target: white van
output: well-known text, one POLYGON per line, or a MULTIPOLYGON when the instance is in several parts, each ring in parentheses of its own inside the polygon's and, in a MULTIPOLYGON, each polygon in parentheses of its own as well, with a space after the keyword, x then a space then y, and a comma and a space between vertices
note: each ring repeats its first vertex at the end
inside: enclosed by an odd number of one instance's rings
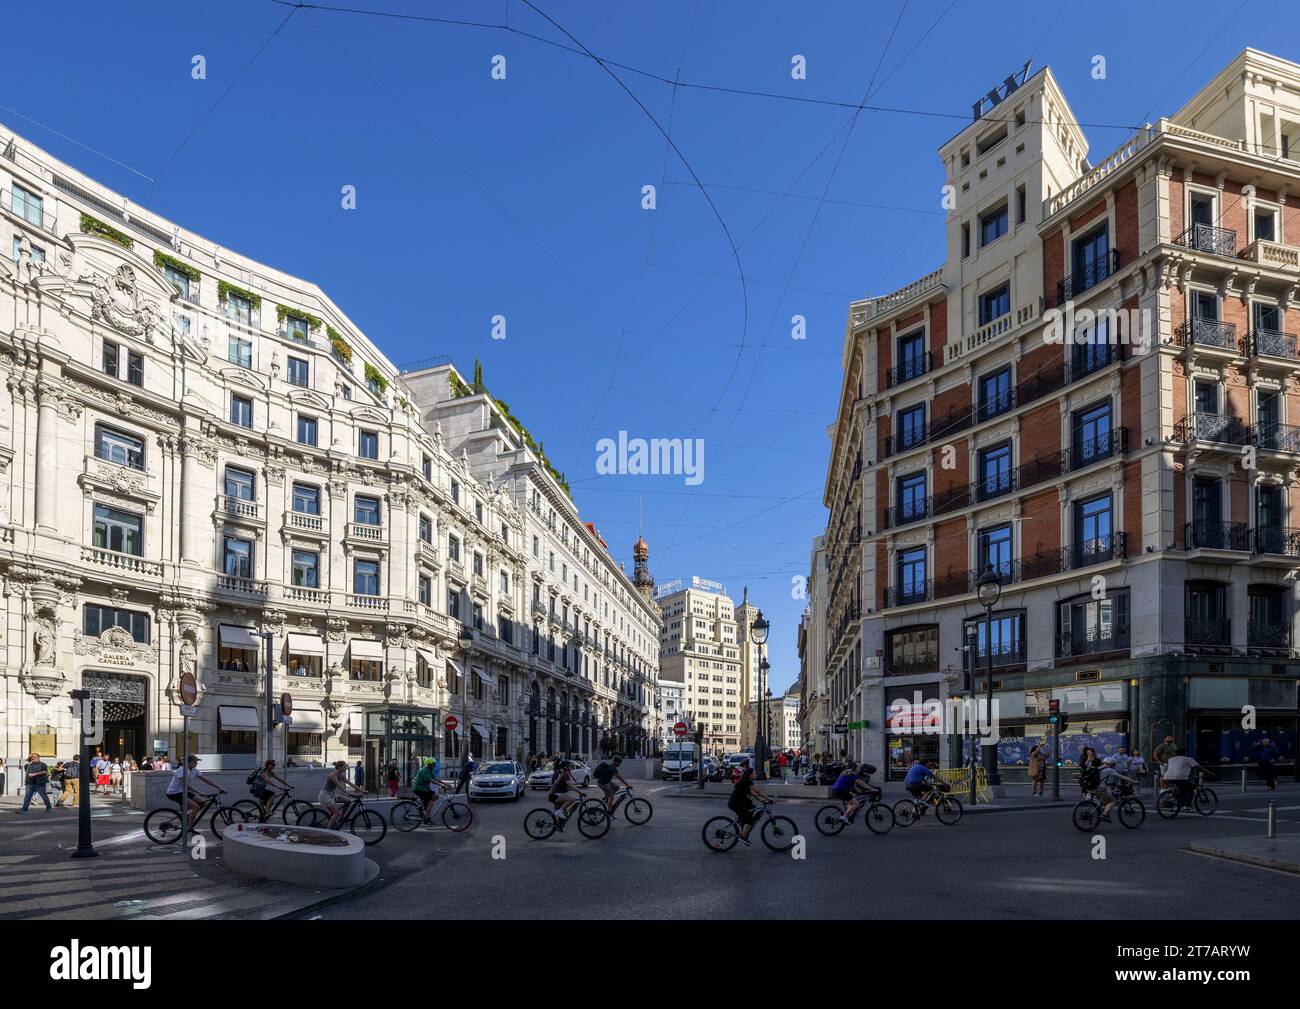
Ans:
POLYGON ((678 779, 693 780, 698 772, 698 747, 694 742, 674 741, 668 745, 665 751, 661 767, 661 776, 663 780, 674 780, 678 779))

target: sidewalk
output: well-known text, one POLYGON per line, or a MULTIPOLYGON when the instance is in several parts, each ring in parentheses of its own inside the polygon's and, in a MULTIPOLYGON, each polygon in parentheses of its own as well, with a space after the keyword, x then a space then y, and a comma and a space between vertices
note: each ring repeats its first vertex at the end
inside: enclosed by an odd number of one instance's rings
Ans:
POLYGON ((94 843, 99 858, 71 859, 77 845, 77 817, 75 811, 32 809, 24 816, 14 815, 21 804, 8 797, 0 805, 0 919, 88 920, 238 918, 270 919, 301 914, 358 892, 379 876, 379 867, 370 860, 366 884, 354 889, 320 890, 250 877, 227 870, 220 860, 221 847, 205 830, 206 859, 187 859, 178 845, 155 846, 143 835, 143 813, 106 806, 92 811, 94 843))
POLYGON ((1289 834, 1270 839, 1258 836, 1227 839, 1212 843, 1193 843, 1188 845, 1188 850, 1196 853, 1281 871, 1300 874, 1300 835, 1289 834))

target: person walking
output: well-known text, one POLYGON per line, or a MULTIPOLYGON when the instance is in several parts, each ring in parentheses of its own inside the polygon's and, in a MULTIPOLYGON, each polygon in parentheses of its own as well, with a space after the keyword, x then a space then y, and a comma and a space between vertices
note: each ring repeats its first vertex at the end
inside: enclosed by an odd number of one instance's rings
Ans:
POLYGON ((65 765, 63 761, 57 761, 50 773, 50 784, 53 790, 59 794, 54 804, 55 808, 61 808, 65 765))
POLYGON ((1134 749, 1130 755, 1129 765, 1130 767, 1130 774, 1136 782, 1135 789, 1135 795, 1141 796, 1142 790, 1142 783, 1147 771, 1145 760, 1139 750, 1134 749))
POLYGON ((119 759, 114 757, 109 767, 110 785, 110 795, 120 795, 122 792, 123 778, 123 770, 122 765, 119 759))
POLYGON ((80 757, 75 755, 64 763, 63 774, 63 790, 57 804, 62 808, 76 808, 79 804, 80 757))
POLYGON ((1044 797, 1046 758, 1043 747, 1036 745, 1030 750, 1028 766, 1028 774, 1031 786, 1031 797, 1044 797))
POLYGON ((390 797, 396 798, 399 789, 400 779, 397 763, 392 761, 389 766, 386 779, 390 793, 390 797))
POLYGON ((1154 752, 1153 757, 1156 764, 1159 768, 1158 788, 1165 788, 1165 778, 1168 762, 1177 752, 1177 748, 1174 743, 1174 736, 1166 735, 1161 743, 1154 752))
POLYGON ((1253 756, 1259 768, 1260 774, 1266 784, 1267 789, 1271 791, 1276 789, 1276 772, 1275 763, 1280 757, 1280 752, 1268 737, 1263 737, 1256 744, 1253 750, 1253 756))
POLYGON ((362 760, 358 759, 354 767, 354 782, 359 787, 364 787, 364 766, 362 760))
POLYGON ((44 802, 47 813, 52 811, 52 806, 47 791, 50 769, 40 758, 38 754, 34 752, 30 754, 28 763, 25 768, 25 782, 26 786, 24 802, 18 814, 26 814, 34 795, 39 795, 44 802))
MULTIPOLYGON (((467 795, 470 780, 477 766, 471 753, 467 753, 467 757, 460 770, 457 784, 454 794, 458 794, 464 789, 467 795)), ((557 758, 556 766, 558 769, 560 761, 557 758)))
POLYGON ((788 764, 788 759, 785 752, 783 751, 779 754, 777 762, 781 779, 784 782, 786 775, 788 764))

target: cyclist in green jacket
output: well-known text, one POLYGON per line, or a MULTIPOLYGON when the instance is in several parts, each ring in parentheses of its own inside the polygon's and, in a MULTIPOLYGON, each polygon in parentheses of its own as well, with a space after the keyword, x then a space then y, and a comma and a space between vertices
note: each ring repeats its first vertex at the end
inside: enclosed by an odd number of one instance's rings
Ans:
POLYGON ((437 783, 434 773, 435 761, 432 757, 426 757, 413 782, 413 791, 416 797, 421 800, 423 807, 423 818, 425 822, 429 822, 435 797, 434 789, 437 783))

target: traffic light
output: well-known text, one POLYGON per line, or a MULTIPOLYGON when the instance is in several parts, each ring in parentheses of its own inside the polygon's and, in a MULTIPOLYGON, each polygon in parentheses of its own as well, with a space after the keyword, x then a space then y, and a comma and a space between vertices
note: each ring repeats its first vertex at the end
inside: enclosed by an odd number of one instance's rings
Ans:
POLYGON ((1068 727, 1069 721, 1069 714, 1066 712, 1060 712, 1057 731, 1062 732, 1068 727))
POLYGON ((1058 728, 1061 719, 1060 702, 1057 698, 1049 700, 1049 717, 1048 721, 1054 730, 1058 728))

